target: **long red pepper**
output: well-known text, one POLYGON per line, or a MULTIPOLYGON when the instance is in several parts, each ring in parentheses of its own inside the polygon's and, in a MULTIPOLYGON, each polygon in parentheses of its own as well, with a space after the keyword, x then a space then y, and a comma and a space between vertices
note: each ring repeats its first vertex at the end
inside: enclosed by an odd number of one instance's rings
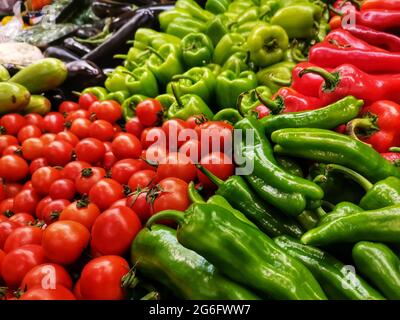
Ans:
POLYGON ((361 5, 361 9, 362 11, 366 10, 375 9, 397 10, 400 10, 400 0, 364 0, 361 5))
POLYGON ((339 48, 358 49, 368 51, 374 51, 387 52, 386 50, 373 46, 362 40, 354 36, 349 32, 345 30, 341 29, 337 29, 330 32, 326 37, 322 43, 328 43, 334 46, 339 48))
MULTIPOLYGON (((320 75, 311 73, 304 74, 301 78, 299 74, 305 69, 311 67, 317 66, 308 62, 303 62, 298 64, 293 68, 292 73, 292 80, 291 87, 298 92, 306 96, 315 97, 319 97, 319 91, 322 84, 324 80, 320 75)), ((329 71, 331 69, 326 69, 329 71)))
POLYGON ((348 64, 344 64, 335 69, 331 72, 319 67, 312 67, 304 69, 300 74, 300 76, 309 73, 314 73, 322 76, 325 80, 320 89, 320 98, 323 104, 327 105, 347 96, 351 95, 364 100, 365 105, 369 105, 379 100, 390 100, 397 103, 400 103, 400 74, 382 75, 374 75, 368 74, 353 65, 348 64))

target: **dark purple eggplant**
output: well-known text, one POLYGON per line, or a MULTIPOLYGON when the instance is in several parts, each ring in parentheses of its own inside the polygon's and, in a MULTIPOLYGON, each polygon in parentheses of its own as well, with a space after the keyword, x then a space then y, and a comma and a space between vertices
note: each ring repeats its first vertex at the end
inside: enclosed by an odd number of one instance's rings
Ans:
POLYGON ((88 87, 94 86, 103 85, 106 77, 101 68, 100 68, 94 63, 90 61, 84 60, 76 60, 78 61, 73 61, 66 64, 68 71, 68 75, 67 79, 63 85, 63 87, 72 90, 77 91, 81 91, 88 87))
POLYGON ((56 58, 62 60, 60 61, 69 62, 79 60, 81 58, 72 52, 62 47, 58 46, 49 46, 44 52, 44 56, 56 58))
POLYGON ((91 7, 93 12, 97 17, 101 18, 112 17, 116 17, 126 12, 130 12, 135 10, 132 4, 128 3, 118 2, 111 0, 96 0, 92 2, 91 7))
POLYGON ((90 38, 97 35, 97 34, 101 32, 101 29, 99 29, 93 26, 85 26, 83 27, 78 29, 75 33, 75 37, 79 38, 84 39, 90 38))
POLYGON ((64 38, 63 45, 64 47, 69 50, 80 56, 80 57, 89 53, 92 51, 92 48, 79 42, 74 39, 70 37, 65 39, 64 38))
POLYGON ((44 96, 51 102, 52 109, 55 111, 58 111, 58 106, 64 101, 70 100, 75 97, 73 97, 68 94, 68 91, 60 87, 49 91, 45 92, 44 96))

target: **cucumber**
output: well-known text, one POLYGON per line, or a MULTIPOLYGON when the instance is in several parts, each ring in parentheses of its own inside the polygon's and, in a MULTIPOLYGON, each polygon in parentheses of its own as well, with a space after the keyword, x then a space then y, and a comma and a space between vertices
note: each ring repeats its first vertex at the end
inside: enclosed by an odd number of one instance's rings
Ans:
POLYGON ((29 104, 30 98, 30 94, 28 90, 20 84, 7 82, 0 82, 0 115, 1 115, 13 112, 19 112, 23 109, 29 104))

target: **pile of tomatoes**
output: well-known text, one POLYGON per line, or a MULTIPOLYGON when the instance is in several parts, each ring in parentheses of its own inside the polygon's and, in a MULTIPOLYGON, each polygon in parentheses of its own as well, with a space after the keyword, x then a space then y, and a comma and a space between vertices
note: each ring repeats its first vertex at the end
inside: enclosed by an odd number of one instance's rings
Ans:
POLYGON ((37 114, 8 114, 0 118, 0 294, 3 299, 43 300, 70 299, 124 299, 127 293, 121 281, 130 272, 129 251, 132 241, 150 216, 165 209, 186 210, 190 204, 187 190, 189 181, 195 181, 211 193, 216 187, 194 165, 199 163, 223 180, 233 174, 234 166, 223 149, 224 143, 232 138, 232 126, 224 122, 207 121, 195 116, 186 121, 178 119, 163 120, 163 109, 158 101, 150 99, 138 104, 135 117, 123 123, 121 106, 116 101, 98 101, 92 94, 81 94, 79 102, 65 101, 58 108, 58 112, 51 112, 43 117, 37 114), (201 131, 211 132, 220 140, 221 150, 211 150, 209 141, 201 141, 201 131), (198 132, 197 137, 188 137, 171 145, 183 130, 198 132), (158 154, 157 161, 149 158, 149 154, 158 154), (161 139, 163 134, 168 139, 161 139))

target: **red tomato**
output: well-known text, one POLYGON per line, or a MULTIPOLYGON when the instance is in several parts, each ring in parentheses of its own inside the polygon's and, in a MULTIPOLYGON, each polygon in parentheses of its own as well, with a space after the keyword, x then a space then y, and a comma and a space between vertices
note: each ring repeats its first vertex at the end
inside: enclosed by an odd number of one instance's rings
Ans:
POLYGON ((127 206, 127 198, 123 198, 121 199, 120 199, 113 203, 110 207, 111 210, 111 208, 122 207, 120 206, 124 207, 127 206))
POLYGON ((22 189, 21 191, 25 190, 29 190, 34 191, 34 190, 31 180, 28 181, 24 184, 22 189))
POLYGON ((97 167, 90 167, 92 168, 87 168, 83 169, 80 175, 76 178, 75 182, 75 186, 78 193, 83 194, 88 194, 93 185, 97 183, 100 180, 105 177, 106 173, 106 172, 103 168, 97 167))
POLYGON ((80 139, 82 139, 86 138, 90 136, 90 129, 91 122, 89 119, 83 118, 80 118, 73 120, 70 128, 70 131, 80 139))
MULTIPOLYGON (((5 221, 0 223, 0 249, 4 249, 4 245, 8 237, 12 232, 18 228, 19 228, 19 225, 17 223, 10 221, 5 221)), ((1 268, 1 264, 0 266, 1 268)))
POLYGON ((17 182, 22 180, 26 177, 29 172, 29 168, 27 162, 19 156, 13 155, 7 155, 0 158, 0 176, 8 182, 17 182))
POLYGON ((178 178, 186 182, 193 181, 196 177, 196 167, 186 155, 178 153, 170 153, 163 162, 160 163, 157 169, 157 178, 160 180, 170 177, 178 178))
POLYGON ((184 181, 180 179, 176 178, 168 178, 159 182, 160 192, 157 197, 153 203, 153 212, 156 213, 160 211, 171 209, 170 210, 186 211, 190 204, 190 200, 188 196, 188 184, 184 181))
POLYGON ((34 244, 41 245, 43 230, 38 227, 32 226, 24 226, 18 228, 11 232, 4 244, 4 250, 7 254, 17 248, 30 244, 34 244))
POLYGON ((13 215, 14 214, 13 210, 14 204, 14 198, 7 198, 0 202, 0 215, 3 215, 9 217, 13 215))
POLYGON ((114 202, 124 197, 124 189, 121 184, 116 181, 112 179, 105 178, 100 180, 90 189, 89 196, 90 201, 94 203, 98 206, 100 210, 105 210, 109 208, 114 202))
POLYGON ((136 111, 136 115, 139 119, 141 123, 145 126, 149 127, 150 126, 155 126, 159 124, 162 122, 163 110, 163 108, 161 104, 158 100, 152 99, 146 99, 138 104, 135 111, 136 111))
POLYGON ((107 141, 103 142, 106 152, 112 152, 112 143, 110 141, 107 141))
POLYGON ((81 94, 79 98, 79 103, 80 107, 87 110, 91 105, 93 103, 99 100, 98 99, 95 95, 94 95, 90 93, 83 93, 85 94, 81 94))
POLYGON ((90 164, 86 162, 82 161, 72 161, 65 166, 62 172, 62 176, 66 179, 69 179, 75 181, 78 176, 80 176, 82 169, 91 167, 90 166, 90 164))
POLYGON ((89 129, 90 131, 90 136, 97 139, 101 141, 108 141, 112 139, 114 135, 114 129, 112 124, 111 123, 104 120, 96 120, 91 124, 89 129))
POLYGON ((105 169, 110 170, 112 167, 118 160, 111 151, 107 152, 106 152, 104 156, 103 162, 102 164, 105 169))
POLYGON ((127 133, 123 133, 114 138, 112 145, 112 151, 115 156, 119 159, 126 159, 128 158, 137 159, 141 156, 142 148, 140 142, 137 137, 131 134, 127 133))
POLYGON ((31 175, 38 169, 42 167, 48 166, 47 160, 44 158, 37 158, 30 163, 29 167, 29 171, 31 175))
POLYGON ((11 114, 7 114, 0 118, 0 127, 3 134, 5 133, 10 135, 14 135, 15 136, 21 128, 27 124, 25 119, 22 115, 14 113, 9 113, 11 114))
POLYGON ((82 109, 78 109, 80 110, 73 111, 68 114, 65 120, 66 121, 65 125, 67 126, 65 127, 69 127, 72 122, 77 119, 83 118, 86 119, 90 119, 90 114, 88 110, 82 109))
POLYGON ((64 199, 57 199, 59 200, 54 200, 50 202, 43 207, 41 215, 42 215, 42 219, 46 222, 47 226, 53 223, 58 220, 61 213, 70 203, 68 200, 64 199))
POLYGON ((141 135, 141 139, 140 141, 143 149, 147 149, 154 146, 160 146, 164 147, 168 145, 168 137, 165 132, 161 128, 157 127, 150 127, 152 128, 148 128, 144 129, 141 135))
POLYGON ((58 141, 56 140, 52 142, 45 146, 43 151, 46 159, 50 165, 55 166, 63 166, 70 162, 72 158, 73 152, 73 146, 69 143, 65 141, 58 141))
POLYGON ((80 108, 79 104, 76 103, 71 101, 63 101, 59 106, 59 112, 61 113, 68 114, 68 113, 79 109, 80 108))
POLYGON ((29 244, 18 248, 12 251, 5 256, 1 268, 1 272, 2 276, 8 287, 13 288, 17 288, 21 283, 24 277, 32 268, 45 262, 46 260, 42 246, 33 244, 29 244))
POLYGON ((55 134, 60 132, 64 130, 64 118, 62 114, 58 112, 50 112, 44 116, 44 129, 46 132, 55 133, 55 134))
POLYGON ((226 152, 232 149, 232 140, 233 126, 226 122, 222 121, 210 121, 200 125, 195 129, 198 135, 199 140, 201 144, 202 157, 209 152, 222 152, 225 150, 226 152))
POLYGON ((14 145, 18 145, 19 143, 19 141, 14 136, 8 135, 0 135, 0 154, 2 154, 4 149, 5 149, 9 146, 14 145))
POLYGON ((155 184, 155 180, 157 175, 153 170, 140 170, 142 171, 135 172, 130 178, 128 184, 132 191, 134 191, 138 189, 138 188, 142 189, 146 187, 151 187, 155 184))
POLYGON ((32 268, 25 276, 21 284, 20 288, 24 290, 29 290, 35 287, 39 286, 45 289, 55 289, 60 285, 68 289, 72 289, 72 280, 65 268, 57 264, 51 263, 45 263, 32 268))
MULTIPOLYGON (((0 249, 0 280, 2 279, 1 274, 1 267, 3 260, 6 255, 4 251, 0 249)), ((1 298, 0 300, 2 300, 1 298)))
POLYGON ((30 113, 24 116, 27 124, 28 125, 33 125, 37 126, 40 130, 44 130, 44 121, 43 117, 39 114, 35 113, 30 113))
POLYGON ((136 172, 142 169, 143 167, 143 163, 141 160, 133 159, 123 159, 125 160, 120 160, 116 162, 113 166, 111 170, 111 174, 112 178, 122 184, 127 184, 129 180, 130 177, 136 172))
POLYGON ((202 115, 196 115, 189 117, 186 121, 187 125, 188 123, 189 128, 194 129, 198 126, 208 121, 205 116, 201 114, 202 115))
POLYGON ((42 244, 46 257, 51 261, 63 265, 68 265, 73 263, 79 258, 89 242, 90 234, 86 227, 79 223, 74 221, 57 221, 46 228, 43 235, 42 244))
POLYGON ((92 164, 95 164, 103 159, 105 153, 105 149, 104 145, 100 140, 93 138, 87 138, 82 140, 76 145, 75 150, 77 157, 78 160, 88 162, 92 164))
MULTIPOLYGON (((167 139, 169 143, 170 148, 175 151, 187 141, 191 140, 190 133, 194 134, 193 130, 187 130, 190 129, 188 125, 184 120, 178 119, 172 119, 168 120, 162 124, 162 128, 166 135, 167 135, 167 139)), ((196 136, 192 137, 195 138, 196 136)))
POLYGON ((122 114, 121 105, 117 102, 112 100, 108 100, 106 101, 99 101, 92 103, 90 107, 89 106, 89 111, 90 113, 95 115, 96 119, 105 120, 111 123, 114 123, 121 118, 122 114))
POLYGON ((80 287, 80 292, 83 299, 94 300, 122 300, 125 296, 124 290, 121 284, 123 276, 129 272, 130 268, 128 262, 120 256, 103 256, 92 260, 83 268, 80 280, 79 279, 80 287))
POLYGON ((147 192, 142 192, 138 194, 133 194, 129 196, 126 202, 127 206, 131 208, 138 216, 142 223, 146 223, 146 221, 150 218, 151 214, 151 205, 147 200, 147 192))
MULTIPOLYGON (((223 153, 219 152, 214 152, 202 158, 200 162, 203 166, 205 168, 222 180, 226 180, 227 179, 234 174, 234 165, 229 157, 223 153)), ((216 187, 198 168, 198 178, 200 182, 206 189, 210 189, 212 190, 216 188, 216 187)))
POLYGON ((79 138, 74 134, 70 131, 62 131, 57 134, 55 138, 56 141, 64 141, 68 143, 74 147, 79 141, 79 138))
POLYGON ((0 223, 10 220, 4 215, 1 215, 0 213, 0 223))
POLYGON ((32 184, 36 192, 37 192, 42 195, 47 195, 49 192, 51 184, 55 181, 62 178, 62 176, 61 171, 53 167, 47 166, 48 167, 44 167, 40 168, 33 173, 31 178, 32 184))
POLYGON ((69 179, 60 179, 55 181, 51 184, 49 191, 49 194, 52 199, 64 199, 71 200, 74 198, 75 194, 75 182, 69 179))
POLYGON ((50 196, 47 196, 42 199, 42 201, 41 199, 37 205, 35 213, 36 213, 36 217, 39 219, 43 219, 43 210, 45 206, 51 202, 52 202, 52 200, 50 196))
POLYGON ((75 296, 72 293, 72 292, 61 285, 57 285, 56 289, 44 289, 41 287, 34 287, 31 289, 27 291, 21 296, 19 300, 72 300, 76 300, 75 296))
POLYGON ((139 219, 135 212, 127 207, 117 207, 105 211, 97 218, 92 227, 92 232, 91 247, 96 251, 102 255, 110 255, 108 254, 122 255, 127 252, 133 240, 142 227, 139 219))
POLYGON ((46 133, 41 136, 40 137, 40 138, 45 146, 46 145, 47 145, 52 142, 56 139, 56 134, 52 133, 46 133))
POLYGON ((74 202, 70 204, 65 208, 63 210, 60 215, 59 220, 68 220, 75 221, 82 224, 90 231, 93 225, 93 224, 96 219, 101 213, 98 207, 93 203, 87 202, 89 201, 80 200, 74 202))
POLYGON ((183 154, 190 159, 192 163, 198 163, 200 158, 201 150, 199 141, 195 139, 191 139, 182 145, 179 150, 179 153, 183 154))
POLYGON ((144 128, 140 121, 137 117, 135 117, 128 120, 125 125, 126 132, 134 135, 138 138, 140 138, 143 130, 144 130, 144 128))
POLYGON ((17 136, 19 141, 22 143, 24 141, 29 138, 33 138, 36 137, 36 138, 40 137, 42 133, 39 127, 38 127, 34 125, 26 125, 20 129, 17 136))
POLYGON ((21 149, 23 157, 28 160, 33 160, 42 157, 43 153, 43 149, 44 145, 41 139, 39 138, 29 138, 22 143, 21 149))
POLYGON ((9 222, 10 221, 17 223, 20 226, 25 226, 29 224, 33 224, 35 222, 35 218, 31 215, 26 213, 17 213, 9 218, 9 222))
POLYGON ((73 291, 73 293, 77 300, 84 300, 81 294, 80 287, 80 279, 78 279, 78 280, 75 284, 73 291))
POLYGON ((14 201, 13 212, 18 213, 23 212, 31 214, 34 214, 37 205, 40 200, 39 196, 34 190, 28 189, 26 189, 21 191, 15 196, 14 201))
POLYGON ((18 183, 7 183, 6 186, 6 190, 5 188, 6 194, 6 198, 14 197, 18 192, 22 190, 22 185, 18 183))
POLYGON ((12 145, 10 146, 9 146, 3 150, 2 156, 11 155, 16 155, 22 157, 21 150, 22 149, 18 146, 16 145, 12 145))

